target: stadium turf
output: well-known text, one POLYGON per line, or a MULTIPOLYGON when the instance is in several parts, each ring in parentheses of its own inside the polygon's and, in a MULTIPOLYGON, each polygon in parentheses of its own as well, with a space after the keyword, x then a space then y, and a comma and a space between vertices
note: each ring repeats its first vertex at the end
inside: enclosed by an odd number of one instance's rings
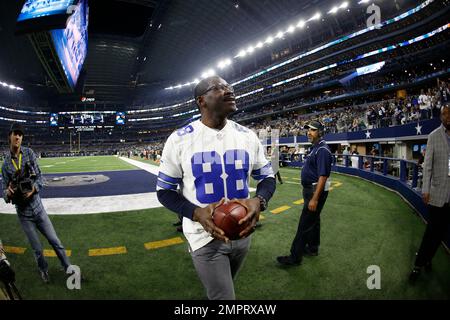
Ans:
MULTIPOLYGON (((275 263, 276 255, 287 254, 295 233, 302 205, 292 203, 301 198, 298 169, 281 169, 285 183, 277 186, 276 194, 270 203, 269 210, 263 213, 262 227, 255 232, 248 257, 235 283, 237 298, 242 299, 444 299, 450 299, 449 257, 441 247, 437 253, 431 274, 424 274, 415 286, 410 286, 406 281, 424 230, 425 226, 410 207, 396 194, 366 181, 348 176, 333 174, 334 185, 322 214, 322 243, 319 257, 306 257, 300 267, 282 268, 275 263), (381 267, 381 290, 369 290, 366 285, 367 269, 371 264, 381 267), (283 206, 291 207, 277 215, 269 212, 283 206)), ((17 273, 17 285, 25 299, 204 299, 205 295, 187 250, 186 242, 153 250, 146 250, 144 243, 178 237, 184 238, 171 224, 177 220, 176 215, 163 208, 148 210, 107 214, 60 216, 50 216, 66 249, 72 250, 71 262, 80 266, 86 279, 80 290, 68 290, 65 285, 65 278, 56 258, 48 258, 52 283, 44 286, 38 275, 32 252, 14 215, 0 215, 1 237, 5 245, 28 248, 24 254, 9 253, 8 257, 17 273), (107 256, 88 256, 89 249, 117 247, 126 246, 127 253, 107 256)), ((101 166, 79 164, 70 161, 66 166, 70 172, 101 166)), ((60 164, 52 169, 59 170, 60 164)))
POLYGON ((125 170, 132 170, 137 168, 132 165, 127 163, 114 156, 96 156, 94 157, 78 157, 56 158, 43 158, 39 159, 39 164, 43 173, 58 173, 81 172, 97 172, 102 171, 125 170))

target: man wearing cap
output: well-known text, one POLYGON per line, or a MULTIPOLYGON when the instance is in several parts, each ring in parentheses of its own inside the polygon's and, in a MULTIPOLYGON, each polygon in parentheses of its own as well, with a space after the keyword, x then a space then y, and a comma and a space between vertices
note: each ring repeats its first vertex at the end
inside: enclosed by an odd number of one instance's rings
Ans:
POLYGON ((332 162, 332 154, 323 137, 324 126, 319 121, 312 121, 306 125, 308 139, 312 144, 311 149, 305 160, 303 168, 301 172, 301 181, 303 188, 303 193, 304 205, 300 219, 296 235, 291 246, 291 250, 290 255, 277 257, 277 261, 282 265, 287 266, 291 266, 300 265, 304 255, 317 256, 320 242, 320 214, 327 199, 330 182, 327 181, 330 175, 332 162))
POLYGON ((13 123, 8 136, 10 150, 6 155, 2 167, 2 178, 3 197, 6 203, 12 202, 15 204, 20 223, 29 241, 34 253, 42 280, 47 283, 49 282, 48 269, 48 264, 43 254, 43 249, 38 234, 38 230, 43 234, 53 248, 65 271, 70 266, 70 262, 47 214, 40 198, 39 192, 43 186, 41 172, 37 162, 36 156, 32 149, 21 146, 24 134, 24 128, 18 123, 13 123))

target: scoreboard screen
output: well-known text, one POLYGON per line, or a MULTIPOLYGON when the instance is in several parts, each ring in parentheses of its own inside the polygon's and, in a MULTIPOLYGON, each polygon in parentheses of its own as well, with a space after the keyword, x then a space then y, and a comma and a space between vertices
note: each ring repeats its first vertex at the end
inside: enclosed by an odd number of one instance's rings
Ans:
POLYGON ((117 112, 116 115, 116 124, 119 125, 124 125, 125 123, 125 119, 126 117, 124 112, 117 112))
POLYGON ((114 126, 116 123, 116 111, 101 112, 97 112, 93 111, 91 112, 68 112, 52 113, 49 115, 50 119, 50 126, 72 127, 91 126, 114 126))
POLYGON ((55 113, 51 113, 50 116, 50 126, 58 126, 58 114, 55 113))
POLYGON ((17 21, 22 21, 41 17, 57 15, 66 14, 70 7, 77 0, 27 0, 23 6, 20 14, 17 21))
POLYGON ((87 0, 81 0, 72 16, 70 17, 65 29, 50 30, 51 37, 57 54, 69 84, 73 89, 76 85, 87 54, 88 31, 87 29, 88 25, 87 0))

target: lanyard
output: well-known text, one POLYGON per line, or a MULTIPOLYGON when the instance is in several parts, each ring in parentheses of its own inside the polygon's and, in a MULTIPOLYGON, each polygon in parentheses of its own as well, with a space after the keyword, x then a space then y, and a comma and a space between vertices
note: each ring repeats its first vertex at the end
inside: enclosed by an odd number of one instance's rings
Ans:
POLYGON ((21 154, 20 152, 19 157, 18 166, 13 159, 11 159, 14 166, 17 172, 18 171, 21 169, 22 159, 22 152, 21 154))

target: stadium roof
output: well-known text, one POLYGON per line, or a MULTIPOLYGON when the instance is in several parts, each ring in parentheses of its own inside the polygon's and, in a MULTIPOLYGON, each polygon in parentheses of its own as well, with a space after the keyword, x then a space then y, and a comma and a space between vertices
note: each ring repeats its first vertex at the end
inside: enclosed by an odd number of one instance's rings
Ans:
MULTIPOLYGON (((270 33, 274 33, 291 21, 307 14, 312 14, 318 9, 328 10, 331 5, 329 1, 319 0, 121 0, 90 0, 90 16, 88 53, 85 63, 86 74, 83 92, 94 90, 96 99, 126 104, 131 103, 137 92, 136 87, 149 92, 159 90, 178 81, 191 80, 204 67, 216 64, 219 59, 231 56, 244 46, 270 33)), ((14 32, 16 19, 24 1, 1 1, 0 6, 0 73, 1 77, 29 90, 36 88, 48 95, 56 96, 26 36, 15 36, 14 32)), ((80 96, 80 93, 72 96, 58 97, 60 103, 73 100, 80 96)))

